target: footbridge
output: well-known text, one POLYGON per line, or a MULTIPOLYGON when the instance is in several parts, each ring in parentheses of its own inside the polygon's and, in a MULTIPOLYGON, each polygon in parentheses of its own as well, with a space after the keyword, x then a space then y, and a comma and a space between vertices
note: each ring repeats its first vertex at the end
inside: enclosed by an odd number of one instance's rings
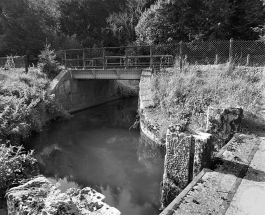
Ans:
POLYGON ((96 79, 129 80, 139 80, 141 76, 143 69, 150 68, 172 67, 175 55, 172 51, 177 49, 170 49, 164 45, 159 45, 155 46, 136 46, 114 47, 91 48, 64 50, 59 53, 61 64, 63 64, 67 69, 71 71, 72 77, 75 79, 96 79))

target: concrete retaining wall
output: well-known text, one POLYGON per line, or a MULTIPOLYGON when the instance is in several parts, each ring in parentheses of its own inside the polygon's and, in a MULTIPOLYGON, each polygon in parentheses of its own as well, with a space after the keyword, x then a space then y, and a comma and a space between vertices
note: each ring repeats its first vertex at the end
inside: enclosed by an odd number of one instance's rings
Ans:
MULTIPOLYGON (((232 138, 233 134, 240 131, 241 120, 243 117, 243 110, 240 108, 217 108, 209 107, 207 115, 207 128, 205 128, 205 133, 181 128, 181 125, 173 125, 168 128, 165 142, 166 152, 162 187, 161 192, 161 209, 167 206, 200 172, 204 168, 211 166, 211 161, 215 154, 232 138)), ((146 109, 153 107, 152 96, 152 71, 147 71, 142 74, 140 84, 139 103, 140 123, 141 129, 145 135, 159 144, 164 145, 158 137, 158 130, 157 126, 153 124, 152 119, 149 119, 146 113, 146 109)))
POLYGON ((115 80, 79 80, 73 78, 70 71, 62 71, 53 81, 51 85, 51 92, 55 94, 55 96, 58 101, 68 112, 72 112, 77 111, 84 109, 111 101, 121 98, 121 94, 119 86, 115 80))

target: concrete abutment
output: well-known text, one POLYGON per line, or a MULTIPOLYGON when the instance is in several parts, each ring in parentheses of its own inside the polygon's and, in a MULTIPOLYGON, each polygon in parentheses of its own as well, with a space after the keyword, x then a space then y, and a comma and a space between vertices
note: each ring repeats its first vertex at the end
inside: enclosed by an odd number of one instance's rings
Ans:
POLYGON ((69 112, 73 112, 81 110, 98 105, 121 98, 122 97, 121 93, 120 88, 116 80, 111 80, 85 79, 81 80, 72 78, 71 71, 63 71, 54 79, 51 88, 51 93, 55 95, 55 97, 65 110, 69 112))

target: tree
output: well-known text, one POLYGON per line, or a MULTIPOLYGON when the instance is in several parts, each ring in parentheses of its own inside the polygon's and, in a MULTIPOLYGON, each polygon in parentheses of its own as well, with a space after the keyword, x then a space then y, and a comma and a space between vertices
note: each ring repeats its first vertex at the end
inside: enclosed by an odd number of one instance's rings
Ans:
POLYGON ((27 51, 36 56, 42 48, 46 40, 50 38, 55 37, 57 28, 57 17, 48 12, 53 8, 43 7, 45 0, 32 1, 34 0, 5 0, 2 4, 1 22, 4 34, 2 36, 2 48, 6 54, 13 54, 24 55, 27 51))
POLYGON ((224 1, 214 0, 158 0, 155 5, 143 13, 136 27, 136 33, 139 42, 150 43, 162 43, 182 40, 182 41, 205 40, 213 39, 217 40, 235 38, 233 39, 253 40, 258 38, 258 34, 253 29, 258 26, 264 24, 264 6, 260 0, 245 1, 243 0, 228 0, 224 1))
POLYGON ((107 25, 106 19, 110 13, 118 11, 122 6, 124 1, 120 0, 67 0, 60 2, 60 8, 61 16, 60 20, 61 26, 61 31, 67 35, 71 36, 75 34, 77 38, 81 43, 83 47, 92 47, 95 45, 100 46, 104 44, 104 38, 105 29, 107 25))

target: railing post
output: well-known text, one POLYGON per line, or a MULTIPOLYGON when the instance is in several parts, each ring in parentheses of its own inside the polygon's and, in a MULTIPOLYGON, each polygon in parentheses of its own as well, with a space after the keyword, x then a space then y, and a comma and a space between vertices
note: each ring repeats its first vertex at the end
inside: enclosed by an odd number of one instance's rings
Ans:
POLYGON ((85 57, 85 49, 83 49, 83 68, 84 70, 86 66, 85 57))
POLYGON ((65 69, 67 69, 67 60, 66 57, 67 59, 66 51, 64 51, 64 61, 65 69))
POLYGON ((150 45, 150 68, 154 67, 153 66, 153 61, 152 54, 153 56, 152 49, 152 45, 150 45))
POLYGON ((180 65, 180 69, 182 69, 183 65, 182 66, 183 61, 182 63, 183 59, 182 60, 183 56, 183 43, 181 40, 179 44, 180 48, 180 52, 179 59, 180 65))
POLYGON ((106 59, 105 52, 105 48, 102 49, 103 53, 103 69, 106 69, 106 59))
POLYGON ((128 57, 127 46, 125 49, 125 69, 128 69, 128 57))
POLYGON ((231 37, 230 41, 229 54, 229 67, 232 63, 233 59, 233 40, 231 37))

